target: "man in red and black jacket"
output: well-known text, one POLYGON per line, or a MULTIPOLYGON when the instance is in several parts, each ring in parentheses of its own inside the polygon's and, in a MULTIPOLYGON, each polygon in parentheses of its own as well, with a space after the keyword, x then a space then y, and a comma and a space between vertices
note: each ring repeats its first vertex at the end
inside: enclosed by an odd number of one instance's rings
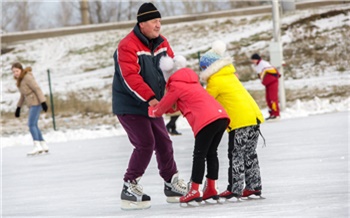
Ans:
POLYGON ((113 112, 118 118, 121 124, 127 133, 130 141, 134 148, 130 158, 127 170, 124 176, 124 184, 121 196, 122 202, 122 209, 144 209, 150 207, 150 197, 142 192, 142 188, 137 184, 144 173, 152 157, 153 151, 155 151, 160 176, 164 179, 165 183, 164 193, 168 198, 168 202, 175 201, 175 198, 186 194, 186 185, 182 180, 178 179, 178 170, 174 159, 173 152, 172 142, 169 136, 162 117, 158 118, 152 118, 148 116, 148 107, 156 105, 164 95, 165 85, 166 83, 162 72, 159 66, 159 61, 162 56, 169 56, 173 58, 174 54, 166 38, 160 34, 161 22, 161 15, 155 6, 151 3, 145 3, 138 9, 137 20, 138 22, 130 33, 125 38, 121 40, 114 54, 115 71, 112 90, 112 100, 113 112))

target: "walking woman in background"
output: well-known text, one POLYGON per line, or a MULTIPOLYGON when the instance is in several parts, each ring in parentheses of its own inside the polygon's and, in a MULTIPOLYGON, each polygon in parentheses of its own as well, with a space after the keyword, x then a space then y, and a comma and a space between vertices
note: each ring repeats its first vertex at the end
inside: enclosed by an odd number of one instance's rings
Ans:
POLYGON ((22 106, 25 100, 29 109, 28 126, 34 142, 34 147, 31 151, 26 154, 30 155, 34 155, 50 151, 46 143, 38 126, 38 121, 40 114, 41 110, 47 111, 48 108, 46 103, 46 99, 42 91, 36 82, 32 73, 31 67, 24 68, 20 63, 14 63, 11 68, 15 79, 17 82, 16 84, 18 88, 21 95, 19 100, 17 104, 17 108, 15 113, 15 117, 20 117, 20 111, 22 106))

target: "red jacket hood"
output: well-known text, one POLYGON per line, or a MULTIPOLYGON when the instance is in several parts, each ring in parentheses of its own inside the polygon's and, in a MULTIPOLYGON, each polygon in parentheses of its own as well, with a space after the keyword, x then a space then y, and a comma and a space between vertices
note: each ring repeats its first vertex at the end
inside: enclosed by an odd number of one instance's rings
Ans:
POLYGON ((198 75, 191 68, 182 68, 174 73, 170 76, 166 86, 167 87, 167 91, 165 95, 157 105, 153 107, 153 112, 155 116, 161 116, 165 113, 174 112, 174 104, 176 109, 181 111, 181 112, 186 118, 192 129, 195 136, 204 127, 218 119, 230 119, 224 109, 200 84, 198 75))
POLYGON ((166 86, 168 87, 171 82, 176 82, 176 81, 180 82, 191 83, 199 83, 199 78, 198 76, 192 69, 188 68, 183 68, 176 71, 170 76, 166 86))

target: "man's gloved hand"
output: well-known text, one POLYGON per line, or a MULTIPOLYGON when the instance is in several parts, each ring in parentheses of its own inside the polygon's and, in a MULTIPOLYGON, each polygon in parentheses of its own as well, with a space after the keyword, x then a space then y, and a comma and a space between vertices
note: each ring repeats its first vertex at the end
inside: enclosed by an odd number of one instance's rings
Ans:
POLYGON ((42 102, 41 104, 44 111, 45 112, 47 112, 48 108, 47 104, 45 103, 47 102, 42 102))

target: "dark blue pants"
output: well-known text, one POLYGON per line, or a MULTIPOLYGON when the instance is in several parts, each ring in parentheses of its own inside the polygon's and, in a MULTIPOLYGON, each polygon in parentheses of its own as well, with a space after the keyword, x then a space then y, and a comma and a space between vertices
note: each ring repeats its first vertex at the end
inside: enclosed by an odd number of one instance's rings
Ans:
POLYGON ((127 170, 124 176, 124 181, 133 180, 143 175, 150 162, 154 150, 155 152, 156 158, 160 175, 165 181, 169 181, 176 172, 177 174, 177 168, 174 159, 172 143, 165 126, 164 120, 162 117, 158 118, 151 118, 140 115, 118 115, 118 119, 125 130, 134 149, 130 158, 127 170))

